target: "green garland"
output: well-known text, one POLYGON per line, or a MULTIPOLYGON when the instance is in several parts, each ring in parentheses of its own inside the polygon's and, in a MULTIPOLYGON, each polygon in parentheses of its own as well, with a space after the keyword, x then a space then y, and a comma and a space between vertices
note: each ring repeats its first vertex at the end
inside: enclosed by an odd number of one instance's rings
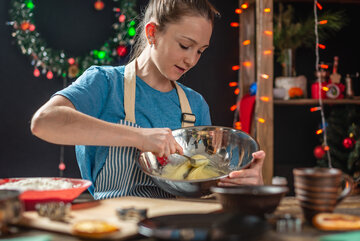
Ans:
POLYGON ((23 54, 31 56, 34 67, 34 76, 39 77, 40 71, 50 79, 54 76, 61 76, 65 78, 75 78, 92 65, 104 65, 111 64, 115 58, 121 57, 125 57, 128 50, 133 44, 136 31, 135 20, 137 14, 135 10, 135 1, 131 0, 113 0, 117 8, 114 8, 115 22, 113 26, 114 31, 112 36, 101 46, 98 49, 90 51, 87 55, 74 57, 66 55, 63 50, 57 50, 49 48, 45 40, 41 38, 40 33, 36 30, 33 11, 35 7, 36 0, 12 0, 9 9, 10 21, 8 24, 13 27, 12 35, 15 39, 23 54))

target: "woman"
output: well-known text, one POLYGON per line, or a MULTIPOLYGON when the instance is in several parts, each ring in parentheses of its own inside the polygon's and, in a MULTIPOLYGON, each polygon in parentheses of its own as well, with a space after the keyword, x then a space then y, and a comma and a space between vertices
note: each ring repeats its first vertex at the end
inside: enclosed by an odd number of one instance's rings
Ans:
MULTIPOLYGON (((145 15, 139 26, 140 30, 131 61, 127 66, 109 67, 92 66, 70 86, 58 92, 43 106, 35 114, 32 120, 31 129, 33 134, 49 142, 66 145, 76 145, 77 160, 83 178, 91 180, 93 184, 89 189, 96 199, 108 198, 129 195, 152 197, 173 197, 159 188, 135 164, 134 160, 139 151, 150 151, 160 157, 167 156, 176 152, 183 153, 181 146, 177 143, 171 133, 171 129, 175 129, 190 125, 211 125, 208 105, 200 94, 176 82, 182 75, 196 65, 202 53, 209 45, 216 11, 207 0, 151 0, 146 8, 145 15)), ((262 150, 253 154, 255 162, 249 169, 233 172, 226 178, 222 179, 219 185, 262 184, 261 168, 265 155, 262 150)))

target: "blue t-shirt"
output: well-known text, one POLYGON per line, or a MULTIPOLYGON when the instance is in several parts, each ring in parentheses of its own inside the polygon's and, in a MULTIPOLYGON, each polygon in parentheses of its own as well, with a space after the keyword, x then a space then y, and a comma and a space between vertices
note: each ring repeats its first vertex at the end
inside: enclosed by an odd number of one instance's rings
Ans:
MULTIPOLYGON (((69 99, 78 111, 111 123, 116 123, 125 118, 124 105, 124 66, 113 67, 111 66, 92 66, 87 70, 74 82, 66 88, 54 94, 61 95, 69 99)), ((136 122, 141 128, 161 128, 166 127, 173 130, 181 127, 181 109, 179 99, 176 88, 168 92, 162 92, 154 89, 144 82, 141 78, 137 77, 136 82, 135 116, 136 122)), ((82 177, 95 183, 96 177, 103 166, 107 157, 109 148, 105 146, 76 146, 76 156, 82 177)), ((195 125, 211 125, 209 110, 207 103, 201 95, 195 91, 179 83, 188 98, 191 109, 196 118, 195 125)), ((93 193, 94 185, 88 189, 93 193)))

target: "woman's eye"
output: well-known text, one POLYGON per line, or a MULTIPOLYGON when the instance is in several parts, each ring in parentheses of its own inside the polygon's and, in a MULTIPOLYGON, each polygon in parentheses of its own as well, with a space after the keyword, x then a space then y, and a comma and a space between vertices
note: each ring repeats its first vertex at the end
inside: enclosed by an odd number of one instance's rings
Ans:
POLYGON ((190 48, 181 44, 179 44, 181 48, 186 50, 186 49, 190 48))

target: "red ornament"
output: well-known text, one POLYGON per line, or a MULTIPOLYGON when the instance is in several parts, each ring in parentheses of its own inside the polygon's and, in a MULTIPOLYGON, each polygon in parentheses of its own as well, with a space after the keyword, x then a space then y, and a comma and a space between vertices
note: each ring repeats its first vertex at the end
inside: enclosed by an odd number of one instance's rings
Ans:
POLYGON ((59 170, 63 171, 67 168, 66 167, 64 163, 60 163, 59 166, 59 170))
POLYGON ((46 75, 46 76, 48 79, 52 79, 53 78, 53 74, 52 71, 48 71, 46 75))
POLYGON ((38 68, 35 68, 33 74, 35 77, 39 77, 40 76, 40 72, 38 68))
POLYGON ((122 13, 119 17, 119 22, 124 22, 126 18, 127 17, 123 14, 122 13))
POLYGON ((73 58, 69 58, 68 61, 69 65, 73 65, 75 63, 75 59, 73 58))
POLYGON ((35 26, 34 24, 30 24, 29 26, 29 30, 32 31, 34 31, 36 27, 35 26))
POLYGON ((121 45, 119 46, 118 46, 116 50, 118 55, 122 57, 124 57, 127 53, 127 48, 125 46, 121 45))
POLYGON ((24 31, 28 29, 29 29, 30 25, 30 23, 25 21, 21 23, 21 29, 24 31))
POLYGON ((104 6, 104 3, 100 0, 96 1, 94 4, 94 8, 99 11, 103 10, 104 6))
POLYGON ((322 157, 325 155, 325 151, 323 147, 320 145, 319 145, 315 147, 313 152, 315 157, 318 159, 324 158, 322 157))
POLYGON ((354 138, 348 137, 343 140, 343 145, 346 149, 350 149, 354 147, 355 143, 356 142, 354 138))

